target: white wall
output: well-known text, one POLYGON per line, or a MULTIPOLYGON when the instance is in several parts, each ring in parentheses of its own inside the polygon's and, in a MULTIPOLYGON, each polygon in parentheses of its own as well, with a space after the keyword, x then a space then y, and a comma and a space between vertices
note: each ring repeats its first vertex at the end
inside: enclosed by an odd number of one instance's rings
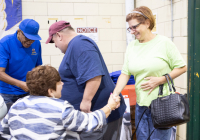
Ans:
MULTIPOLYGON (((173 0, 173 14, 174 22, 173 24, 174 28, 173 33, 174 37, 173 41, 176 45, 181 54, 187 64, 187 38, 188 34, 187 34, 188 6, 188 0, 173 0)), ((157 33, 168 37, 171 38, 171 0, 136 0, 136 7, 142 6, 146 6, 150 8, 153 12, 153 13, 157 13, 157 26, 156 24, 157 29, 157 33)), ((177 91, 181 93, 186 93, 187 87, 187 73, 184 74, 175 79, 175 83, 177 91)), ((186 124, 179 126, 177 130, 177 140, 186 140, 186 124)))
POLYGON ((124 53, 126 49, 126 39, 125 8, 125 0, 22 0, 22 11, 23 19, 27 18, 31 18, 36 20, 40 25, 40 29, 39 34, 42 38, 41 45, 42 43, 42 55, 44 64, 50 64, 55 67, 58 68, 62 59, 64 55, 60 51, 60 50, 55 48, 54 44, 50 44, 46 45, 45 42, 48 37, 48 29, 51 24, 55 22, 55 20, 50 20, 50 24, 48 24, 48 18, 56 18, 59 20, 64 20, 69 21, 74 28, 79 27, 98 27, 99 42, 97 43, 103 56, 109 71, 110 72, 118 70, 121 70, 123 64, 124 58, 124 53))

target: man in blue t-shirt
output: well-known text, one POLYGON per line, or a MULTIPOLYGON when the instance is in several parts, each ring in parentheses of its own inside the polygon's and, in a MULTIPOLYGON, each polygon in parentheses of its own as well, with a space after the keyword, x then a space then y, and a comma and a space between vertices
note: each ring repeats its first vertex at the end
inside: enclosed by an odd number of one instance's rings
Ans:
MULTIPOLYGON (((74 107, 74 108, 88 113, 89 112, 97 110, 101 108, 108 103, 107 101, 112 91, 114 90, 115 86, 110 76, 102 56, 97 45, 94 41, 87 37, 82 35, 77 35, 73 28, 71 26, 69 22, 64 21, 60 21, 51 25, 49 29, 49 37, 46 43, 55 43, 55 46, 61 50, 65 54, 59 68, 59 72, 61 79, 64 84, 62 91, 62 95, 61 99, 69 101, 74 107)), ((120 93, 121 99, 120 107, 114 110, 108 118, 107 120, 108 124, 101 129, 103 130, 93 132, 85 133, 81 133, 80 136, 82 140, 119 140, 121 130, 122 118, 126 108, 122 95, 120 93)))
POLYGON ((26 84, 26 76, 27 72, 32 70, 35 66, 42 65, 41 50, 41 45, 39 40, 42 38, 38 35, 39 25, 35 20, 31 19, 25 19, 20 23, 19 28, 16 32, 16 33, 9 35, 6 36, 0 40, 0 95, 5 99, 3 100, 7 103, 13 103, 20 98, 25 96, 28 95, 28 88, 26 84))

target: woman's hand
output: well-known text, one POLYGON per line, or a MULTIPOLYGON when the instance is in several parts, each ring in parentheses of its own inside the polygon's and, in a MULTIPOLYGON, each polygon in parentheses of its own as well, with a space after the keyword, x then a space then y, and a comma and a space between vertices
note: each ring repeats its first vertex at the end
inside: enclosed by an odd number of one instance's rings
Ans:
POLYGON ((111 111, 115 109, 120 102, 121 99, 120 96, 115 96, 115 98, 113 94, 111 94, 108 100, 107 106, 106 104, 103 108, 100 109, 105 113, 106 117, 107 118, 111 113, 111 111))
POLYGON ((120 104, 121 99, 120 96, 114 96, 112 93, 109 98, 108 103, 109 107, 113 110, 117 108, 118 104, 120 104))
MULTIPOLYGON (((114 100, 118 99, 116 98, 121 96, 114 94, 113 94, 112 95, 114 96, 112 96, 114 100)), ((120 104, 120 101, 119 103, 114 110, 118 108, 119 108, 120 104)))
POLYGON ((158 86, 164 83, 165 79, 165 77, 163 76, 161 77, 147 77, 143 79, 147 80, 148 80, 148 81, 142 84, 141 83, 141 87, 144 91, 149 90, 150 90, 148 93, 148 95, 158 86))

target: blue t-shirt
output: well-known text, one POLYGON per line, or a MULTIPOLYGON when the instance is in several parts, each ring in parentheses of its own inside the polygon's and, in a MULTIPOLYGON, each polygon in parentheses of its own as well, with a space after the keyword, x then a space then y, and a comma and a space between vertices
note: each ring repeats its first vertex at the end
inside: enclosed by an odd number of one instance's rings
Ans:
MULTIPOLYGON (((32 70, 35 67, 39 65, 42 65, 41 50, 41 46, 40 41, 34 41, 30 47, 28 48, 23 47, 21 43, 17 38, 17 32, 14 34, 6 36, 0 40, 0 67, 6 68, 5 73, 12 77, 21 81, 26 81, 26 76, 27 72, 32 70)), ((20 88, 16 86, 8 84, 2 81, 0 81, 0 93, 7 94, 13 94, 17 95, 26 94, 26 92, 20 88)))
MULTIPOLYGON (((59 73, 61 77, 61 79, 64 84, 62 91, 62 95, 61 99, 69 101, 74 107, 76 109, 80 110, 80 104, 82 100, 86 84, 86 80, 87 81, 97 76, 103 75, 102 76, 102 78, 100 86, 92 101, 92 105, 91 110, 94 111, 100 109, 106 105, 111 92, 113 92, 115 86, 110 76, 102 56, 98 48, 98 47, 94 41, 87 37, 82 35, 78 35, 72 39, 68 45, 68 47, 64 57, 60 65, 59 69, 59 73)), ((120 93, 121 99, 121 106, 117 109, 111 112, 113 113, 109 116, 108 121, 109 122, 113 121, 122 117, 124 112, 125 112, 126 106, 124 102, 124 100, 121 94, 120 93)))

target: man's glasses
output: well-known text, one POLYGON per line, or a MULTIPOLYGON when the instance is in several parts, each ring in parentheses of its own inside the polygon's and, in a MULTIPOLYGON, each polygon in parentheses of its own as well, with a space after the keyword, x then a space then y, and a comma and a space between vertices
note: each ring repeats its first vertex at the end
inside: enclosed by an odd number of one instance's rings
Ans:
POLYGON ((128 32, 131 32, 131 30, 134 31, 132 30, 136 30, 136 29, 141 23, 138 24, 133 26, 132 26, 128 28, 127 29, 128 32))
POLYGON ((36 40, 32 40, 27 38, 22 31, 21 32, 25 39, 25 41, 30 42, 34 42, 36 40))

